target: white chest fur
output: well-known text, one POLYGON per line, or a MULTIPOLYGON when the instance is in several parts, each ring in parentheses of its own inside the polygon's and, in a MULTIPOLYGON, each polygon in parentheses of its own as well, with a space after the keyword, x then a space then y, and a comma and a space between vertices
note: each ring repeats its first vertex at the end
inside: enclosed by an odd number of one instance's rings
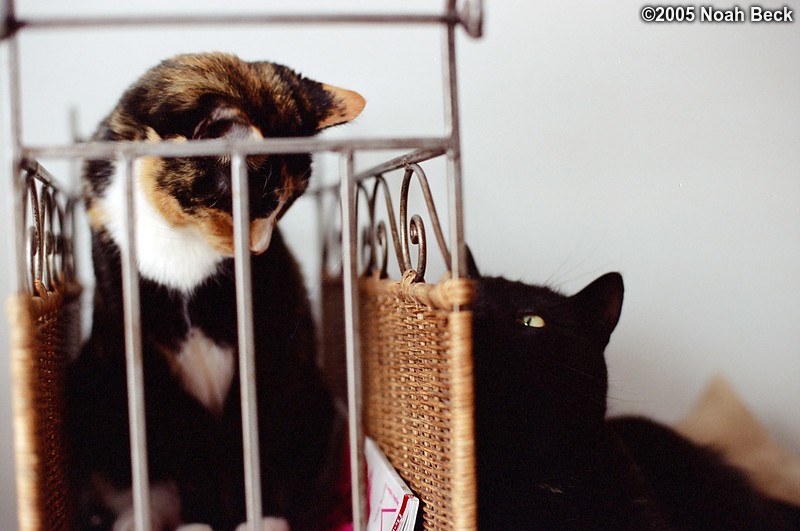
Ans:
POLYGON ((193 396, 214 414, 221 414, 234 374, 235 355, 232 348, 219 345, 209 338, 200 329, 192 327, 189 331, 174 361, 173 369, 187 392, 193 396))
MULTIPOLYGON (((137 260, 140 274, 145 278, 186 293, 190 292, 216 271, 224 256, 213 248, 196 227, 175 227, 170 225, 155 209, 145 197, 140 181, 141 163, 137 161, 133 168, 136 242, 137 260)), ((116 244, 123 248, 125 225, 124 216, 125 186, 119 171, 119 165, 115 165, 115 170, 105 194, 99 201, 104 217, 104 224, 116 244)))

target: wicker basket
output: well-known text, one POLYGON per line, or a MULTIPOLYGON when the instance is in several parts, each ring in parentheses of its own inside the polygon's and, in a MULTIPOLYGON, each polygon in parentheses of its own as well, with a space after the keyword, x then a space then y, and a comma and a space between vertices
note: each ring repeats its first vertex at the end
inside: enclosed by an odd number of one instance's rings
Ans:
POLYGON ((11 299, 9 306, 12 330, 13 412, 17 470, 18 510, 19 530, 24 531, 68 529, 70 520, 70 503, 67 485, 66 454, 63 431, 65 368, 68 357, 76 352, 79 339, 79 288, 58 284, 50 291, 40 282, 36 282, 36 295, 22 294, 11 299))
POLYGON ((474 290, 471 282, 463 279, 442 281, 438 284, 413 283, 414 273, 409 271, 400 282, 370 278, 362 279, 360 285, 360 310, 364 397, 364 419, 367 434, 377 441, 386 456, 422 502, 423 528, 427 530, 470 530, 476 528, 476 485, 474 459, 472 363, 471 354, 471 311, 461 309, 473 302, 474 290))
MULTIPOLYGON (((471 312, 457 309, 469 306, 474 296, 472 284, 465 280, 447 280, 435 285, 411 282, 415 274, 407 273, 401 282, 364 277, 360 284, 363 375, 366 432, 373 437, 406 482, 422 500, 423 529, 476 529, 471 342, 471 312)), ((66 529, 70 518, 63 433, 64 365, 77 346, 79 311, 76 288, 47 290, 38 282, 36 295, 23 294, 12 299, 9 307, 13 328, 14 411, 19 520, 22 531, 66 529)), ((342 387, 342 371, 327 375, 342 387)), ((342 365, 329 360, 331 370, 342 365)), ((335 308, 326 308, 326 313, 338 313, 335 308)))

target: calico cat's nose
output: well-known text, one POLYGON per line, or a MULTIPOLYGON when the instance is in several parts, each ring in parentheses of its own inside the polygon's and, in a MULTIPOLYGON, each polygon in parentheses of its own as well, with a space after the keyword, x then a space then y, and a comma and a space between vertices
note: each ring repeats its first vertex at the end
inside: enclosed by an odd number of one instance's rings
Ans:
POLYGON ((267 250, 269 246, 274 228, 277 222, 278 217, 286 202, 286 198, 282 198, 279 202, 277 206, 267 218, 259 218, 252 221, 250 225, 250 251, 256 254, 260 254, 267 250))
POLYGON ((268 248, 272 235, 275 223, 275 219, 272 215, 270 218, 263 218, 257 219, 251 222, 250 231, 250 251, 256 254, 261 254, 268 248))

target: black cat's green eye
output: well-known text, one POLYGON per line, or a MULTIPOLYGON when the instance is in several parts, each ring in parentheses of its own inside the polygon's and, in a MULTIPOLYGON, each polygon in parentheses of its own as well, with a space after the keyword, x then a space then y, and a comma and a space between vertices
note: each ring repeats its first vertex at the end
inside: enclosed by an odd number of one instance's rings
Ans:
POLYGON ((518 322, 528 327, 535 328, 543 328, 545 325, 545 321, 541 316, 534 314, 526 314, 522 315, 518 318, 518 322))

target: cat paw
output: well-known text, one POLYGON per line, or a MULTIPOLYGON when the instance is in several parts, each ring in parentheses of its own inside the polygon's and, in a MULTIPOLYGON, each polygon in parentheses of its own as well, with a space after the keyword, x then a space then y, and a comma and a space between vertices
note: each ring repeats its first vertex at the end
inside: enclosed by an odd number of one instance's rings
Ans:
MULTIPOLYGON (((176 528, 180 520, 180 499, 177 487, 174 483, 169 482, 151 485, 150 490, 151 527, 153 531, 176 528)), ((136 531, 135 520, 133 507, 132 494, 130 490, 114 490, 109 488, 104 494, 104 500, 107 506, 117 515, 113 527, 113 531, 136 531)))
MULTIPOLYGON (((288 521, 282 518, 274 517, 264 517, 255 531, 291 531, 288 521)), ((238 526, 236 531, 249 531, 247 523, 243 523, 238 526)))
MULTIPOLYGON (((132 511, 128 511, 118 516, 113 525, 112 531, 135 531, 138 529, 135 524, 135 518, 132 511)), ((156 531, 161 531, 175 528, 174 518, 172 518, 166 522, 158 515, 151 515, 151 530, 156 531)))

